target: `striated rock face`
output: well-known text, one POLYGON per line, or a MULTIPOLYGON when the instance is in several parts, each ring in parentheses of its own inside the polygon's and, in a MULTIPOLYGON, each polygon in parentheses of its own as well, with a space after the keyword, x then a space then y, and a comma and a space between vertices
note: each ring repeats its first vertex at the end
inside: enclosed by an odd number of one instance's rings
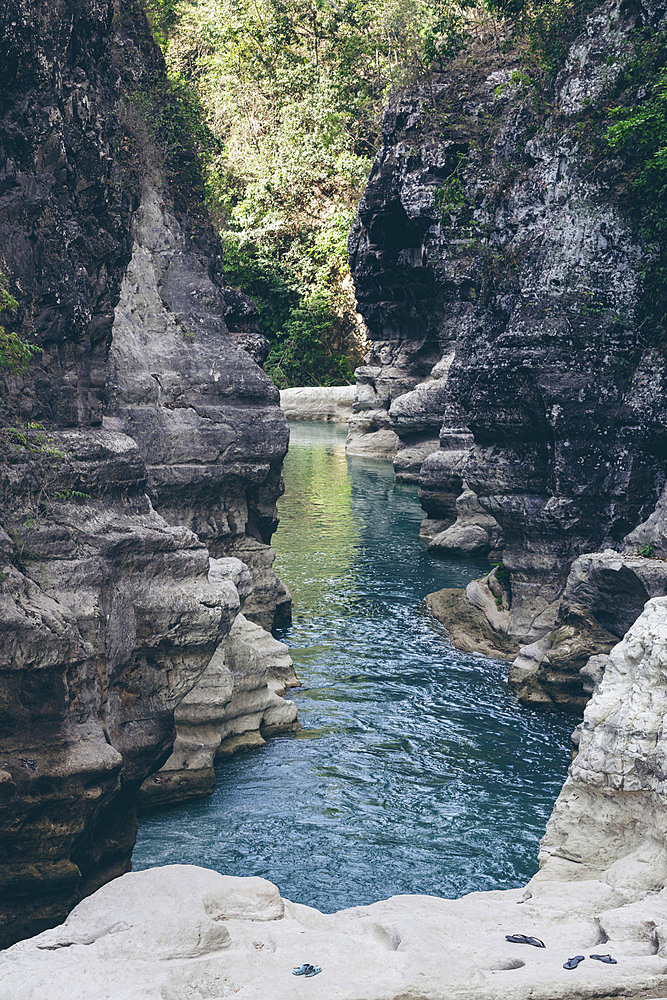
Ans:
POLYGON ((625 892, 657 892, 664 895, 667 877, 666 770, 667 735, 664 728, 667 709, 667 597, 651 600, 621 643, 611 650, 600 685, 585 711, 578 752, 550 820, 541 847, 541 878, 603 879, 625 892))
POLYGON ((206 544, 214 557, 234 555, 243 560, 251 570, 254 591, 246 603, 246 614, 269 629, 290 614, 290 595, 272 570, 274 555, 269 543, 278 522, 275 501, 281 492, 281 469, 289 438, 287 422, 279 406, 279 393, 271 381, 230 338, 223 318, 225 310, 224 292, 210 276, 206 261, 190 244, 164 193, 146 185, 134 223, 135 243, 132 259, 125 275, 115 318, 109 364, 108 404, 105 425, 133 435, 148 467, 148 489, 155 506, 170 522, 188 524, 206 544))
POLYGON ((88 428, 60 431, 49 435, 49 446, 65 457, 43 456, 41 463, 23 449, 9 454, 0 474, 3 511, 0 662, 2 791, 0 821, 2 860, 2 904, 0 908, 0 939, 6 943, 62 919, 77 899, 128 868, 136 830, 136 796, 141 781, 167 757, 174 736, 173 709, 202 673, 221 639, 230 629, 238 601, 235 591, 208 583, 208 551, 190 529, 170 526, 154 511, 145 493, 145 470, 134 441, 125 436, 88 428), (50 500, 47 514, 42 509, 46 476, 50 500))
POLYGON ((143 808, 196 798, 213 792, 216 781, 214 763, 217 758, 229 755, 244 747, 262 745, 268 735, 298 729, 296 705, 282 697, 288 689, 299 685, 287 646, 273 638, 271 634, 239 613, 239 597, 243 602, 252 592, 250 574, 243 563, 233 557, 210 561, 209 580, 214 587, 228 589, 236 603, 234 609, 236 616, 226 636, 215 651, 198 683, 183 699, 175 710, 176 737, 171 755, 158 773, 148 777, 142 785, 140 803, 143 808))
POLYGON ((0 272, 7 276, 20 304, 11 327, 44 351, 25 376, 1 378, 3 400, 16 419, 54 420, 63 426, 101 422, 107 351, 120 282, 131 251, 131 213, 136 195, 129 178, 120 131, 111 111, 119 97, 119 75, 111 61, 110 37, 114 5, 102 0, 57 0, 47 5, 31 0, 6 0, 0 25, 0 91, 0 272))
POLYGON ((667 595, 667 561, 622 553, 608 549, 601 552, 580 556, 573 564, 565 589, 554 626, 546 636, 521 650, 510 671, 510 680, 522 701, 535 704, 569 704, 584 707, 590 694, 590 660, 607 653, 627 631, 640 614, 647 599, 667 595))
MULTIPOLYGON (((0 235, 0 268, 20 306, 9 327, 43 349, 26 373, 0 376, 0 564, 0 947, 58 922, 82 896, 130 867, 140 785, 173 753, 175 709, 206 673, 238 621, 240 598, 233 581, 210 566, 210 556, 242 555, 247 616, 270 625, 290 599, 273 572, 270 542, 288 432, 275 389, 239 343, 262 356, 252 303, 225 285, 215 235, 203 215, 196 163, 185 143, 180 152, 186 176, 165 173, 158 140, 138 108, 160 96, 164 67, 140 7, 131 0, 57 0, 47 7, 36 0, 8 0, 0 25, 0 235)), ((227 726, 254 713, 265 732, 293 724, 294 709, 274 692, 291 683, 285 648, 248 620, 237 663, 228 666, 240 691, 244 665, 252 672, 227 726)))
POLYGON ((623 90, 622 67, 633 59, 635 31, 665 23, 663 2, 622 4, 609 0, 594 11, 582 36, 575 42, 544 109, 512 49, 480 24, 478 37, 429 90, 400 96, 385 114, 383 139, 350 240, 350 258, 361 308, 372 339, 370 367, 361 369, 350 438, 381 426, 398 435, 397 473, 420 476, 422 502, 428 516, 423 532, 442 552, 499 549, 512 579, 507 633, 516 646, 540 640, 553 628, 571 565, 583 552, 622 547, 624 537, 652 514, 666 482, 667 360, 663 350, 646 343, 640 328, 642 249, 623 198, 619 163, 594 153, 598 112, 612 100, 634 102, 634 92, 623 90), (443 359, 442 378, 422 384, 439 357, 443 359))
POLYGON ((89 1000, 91 983, 102 982, 113 1000, 185 1000, 192 996, 237 996, 245 1000, 291 1000, 297 988, 290 970, 304 958, 322 966, 322 973, 308 983, 308 991, 321 1000, 402 1000, 406 998, 468 1000, 601 1000, 612 996, 661 997, 667 972, 667 921, 665 795, 665 672, 667 668, 667 598, 652 600, 621 644, 613 649, 604 679, 586 711, 579 752, 557 802, 542 845, 541 870, 524 889, 475 893, 454 901, 425 896, 402 896, 329 915, 282 899, 276 887, 261 878, 234 878, 196 867, 171 866, 123 876, 80 904, 62 926, 15 946, 0 957, 0 971, 7 1000, 89 1000), (508 943, 504 935, 518 932, 540 937, 547 947, 539 949, 508 943), (561 966, 576 953, 587 957, 574 973, 561 966), (618 962, 607 967, 587 956, 609 952, 618 962))

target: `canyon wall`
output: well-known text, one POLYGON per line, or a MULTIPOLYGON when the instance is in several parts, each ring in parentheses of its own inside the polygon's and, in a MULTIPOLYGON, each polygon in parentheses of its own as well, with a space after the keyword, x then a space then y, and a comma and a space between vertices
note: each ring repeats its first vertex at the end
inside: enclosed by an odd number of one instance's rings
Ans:
POLYGON ((654 562, 635 573, 639 560, 663 555, 664 507, 658 504, 667 478, 667 355, 643 332, 646 304, 641 280, 653 252, 631 210, 628 180, 604 139, 606 105, 633 104, 653 81, 627 71, 640 60, 638 44, 665 25, 665 3, 608 1, 592 12, 550 91, 540 90, 501 25, 480 19, 465 50, 430 85, 397 97, 384 116, 382 143, 349 241, 350 259, 362 312, 372 341, 368 364, 357 373, 358 390, 349 438, 350 452, 395 453, 396 476, 418 480, 426 518, 421 532, 436 553, 487 554, 502 566, 464 592, 442 591, 431 606, 463 648, 484 648, 513 659, 525 643, 531 647, 511 676, 525 701, 584 703, 587 695, 578 671, 588 658, 568 658, 566 642, 545 661, 554 628, 570 642, 586 617, 589 630, 599 634, 588 655, 610 649, 651 596, 667 593, 667 573, 654 562), (620 583, 616 604, 631 590, 634 616, 611 623, 597 618, 581 587, 565 587, 575 559, 599 550, 618 550, 632 556, 634 569, 605 578, 620 583), (646 521, 641 545, 631 533, 646 521))
POLYGON ((234 732, 251 738, 294 725, 295 709, 276 693, 296 682, 287 651, 265 631, 289 614, 289 594, 273 572, 271 543, 288 431, 275 388, 256 363, 266 349, 251 301, 226 286, 217 239, 205 214, 196 156, 141 7, 132 0, 57 0, 47 7, 35 0, 8 0, 0 24, 0 269, 19 307, 2 315, 2 324, 41 349, 26 371, 1 373, 0 546, 0 842, 1 846, 0 943, 4 945, 60 921, 80 898, 130 867, 139 789, 173 754, 176 707, 191 695, 182 722, 192 730, 193 704, 202 706, 202 726, 212 701, 225 726, 207 760, 204 786, 196 752, 184 754, 180 731, 181 777, 174 784, 178 797, 211 790, 215 750, 234 732), (214 662, 225 676, 212 695, 210 676, 214 662))

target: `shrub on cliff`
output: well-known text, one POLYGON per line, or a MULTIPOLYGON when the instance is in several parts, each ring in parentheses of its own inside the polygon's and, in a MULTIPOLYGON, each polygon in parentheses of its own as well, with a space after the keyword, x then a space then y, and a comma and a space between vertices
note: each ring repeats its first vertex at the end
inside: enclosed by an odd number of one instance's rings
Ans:
MULTIPOLYGON (((5 327, 0 324, 0 372, 8 372, 25 371, 33 357, 41 352, 40 348, 20 339, 17 333, 7 331, 5 327)), ((5 313, 10 314, 15 312, 19 304, 7 289, 5 276, 0 275, 0 319, 5 313)))
MULTIPOLYGON (((636 77, 637 102, 628 106, 611 109, 612 122, 606 133, 606 139, 612 151, 622 155, 628 168, 633 194, 634 208, 641 213, 644 238, 649 250, 647 265, 644 275, 644 290, 641 329, 645 338, 654 344, 667 345, 667 214, 664 209, 667 204, 667 69, 661 67, 650 83, 651 67, 639 58, 628 69, 628 75, 636 77)), ((666 38, 663 32, 661 45, 652 46, 651 55, 663 60, 666 38)))

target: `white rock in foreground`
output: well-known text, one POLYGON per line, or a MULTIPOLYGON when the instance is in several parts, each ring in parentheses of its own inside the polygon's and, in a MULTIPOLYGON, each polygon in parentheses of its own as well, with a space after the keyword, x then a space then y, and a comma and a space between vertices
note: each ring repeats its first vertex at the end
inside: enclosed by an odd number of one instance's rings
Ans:
POLYGON ((345 385, 341 386, 331 386, 299 387, 280 390, 280 404, 288 420, 297 421, 301 420, 330 422, 347 424, 351 416, 355 393, 355 385, 345 385))
POLYGON ((664 942, 667 929, 667 892, 649 898, 644 906, 623 905, 622 896, 600 881, 543 884, 530 892, 522 890, 477 893, 452 901, 425 896, 403 896, 330 915, 283 900, 274 885, 259 878, 234 878, 196 867, 171 866, 124 875, 81 903, 62 926, 14 946, 0 960, 3 1000, 219 1000, 290 1000, 301 995, 317 1000, 442 1000, 447 998, 560 1000, 604 996, 617 990, 658 986, 667 971, 663 948, 656 955, 654 942, 664 942), (619 963, 610 967, 587 959, 574 973, 562 969, 563 962, 572 955, 612 951, 619 963), (547 943, 545 950, 505 942, 506 932, 534 933, 547 943), (312 980, 295 979, 291 967, 305 961, 317 962, 324 971, 312 980))
POLYGON ((403 896, 329 915, 282 899, 274 885, 258 878, 234 878, 196 867, 172 866, 124 875, 79 904, 62 926, 16 945, 0 956, 1 1000, 291 1000, 302 995, 317 1000, 582 1000, 667 995, 667 932, 665 758, 667 747, 667 598, 652 599, 624 640, 613 649, 603 679, 586 711, 579 752, 557 803, 543 845, 543 868, 525 889, 471 894, 455 901, 425 896, 403 896), (323 972, 310 981, 292 977, 291 967, 307 960, 322 965, 323 972), (546 942, 545 950, 506 942, 505 933, 533 934, 546 942), (589 959, 589 954, 610 952, 618 962, 609 966, 589 959), (562 968, 563 962, 578 953, 587 957, 574 972, 562 968))

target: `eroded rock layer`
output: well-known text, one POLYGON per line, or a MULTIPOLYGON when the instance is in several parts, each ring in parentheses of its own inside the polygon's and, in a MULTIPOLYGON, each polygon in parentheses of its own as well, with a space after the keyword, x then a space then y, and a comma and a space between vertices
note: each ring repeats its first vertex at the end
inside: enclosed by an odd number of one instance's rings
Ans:
POLYGON ((107 417, 104 424, 133 435, 148 468, 148 491, 157 509, 172 523, 188 524, 206 544, 214 557, 236 555, 252 569, 253 591, 246 601, 245 613, 270 629, 290 612, 290 596, 272 570, 274 555, 269 543, 277 524, 276 500, 281 491, 281 470, 289 436, 287 421, 279 406, 279 392, 269 378, 230 337, 225 323, 225 289, 212 279, 207 258, 191 246, 186 227, 179 222, 165 192, 146 182, 134 221, 135 242, 115 316, 109 364, 107 417))
MULTIPOLYGON (((487 552, 504 563, 511 600, 502 630, 514 648, 542 639, 553 627, 571 566, 582 553, 621 548, 626 535, 653 513, 667 477, 667 360, 662 346, 648 342, 642 330, 642 276, 648 255, 631 213, 621 161, 611 158, 600 124, 608 104, 632 104, 642 97, 623 73, 637 57, 637 40, 665 26, 665 3, 608 1, 593 11, 549 93, 540 96, 506 37, 481 21, 464 53, 426 89, 399 96, 385 114, 382 141, 349 243, 351 264, 371 343, 369 366, 359 370, 357 398, 350 433, 353 450, 373 449, 374 435, 393 436, 397 476, 420 477, 422 502, 428 516, 423 531, 437 552, 487 552)), ((478 611, 462 596, 446 625, 472 621, 472 638, 489 623, 473 626, 478 611)))
MULTIPOLYGON (((140 6, 132 0, 54 0, 7 0, 0 23, 0 267, 19 308, 1 322, 41 349, 26 372, 2 373, 0 489, 0 946, 55 923, 83 896, 130 867, 139 787, 173 753, 175 709, 202 677, 238 621, 240 597, 233 580, 212 570, 210 557, 242 556, 247 616, 269 625, 290 599, 273 572, 270 542, 288 434, 276 391, 245 349, 260 359, 266 346, 256 330, 253 304, 225 284, 215 235, 203 212, 197 162, 184 134, 172 150, 162 150, 154 120, 168 91, 162 61, 140 6), (179 161, 166 163, 175 147, 179 161)), ((263 731, 293 723, 293 709, 274 692, 291 684, 285 651, 266 648, 274 640, 258 625, 246 620, 246 642, 255 652, 254 677, 264 673, 265 704, 255 712, 263 731), (274 662, 283 682, 267 677, 267 666, 274 662)))

